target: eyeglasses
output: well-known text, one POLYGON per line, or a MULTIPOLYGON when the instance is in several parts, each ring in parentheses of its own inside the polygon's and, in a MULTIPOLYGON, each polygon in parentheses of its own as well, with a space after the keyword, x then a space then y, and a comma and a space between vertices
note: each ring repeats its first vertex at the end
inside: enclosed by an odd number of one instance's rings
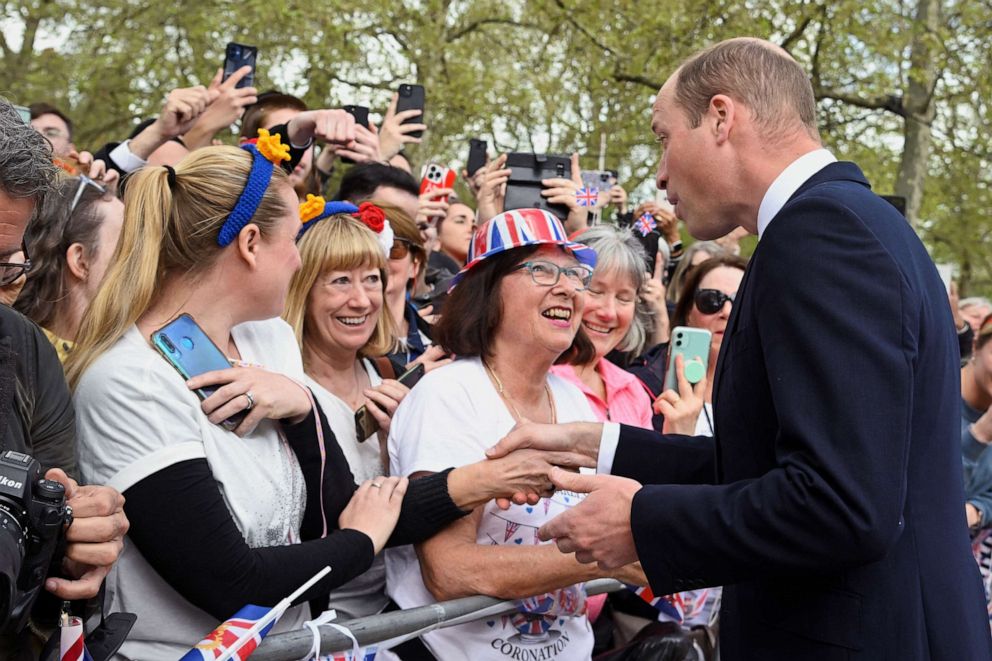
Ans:
POLYGON ((397 260, 405 258, 406 256, 410 254, 412 247, 412 242, 406 239, 399 238, 395 238, 389 253, 389 259, 397 260))
POLYGON ((31 270, 32 264, 27 252, 26 246, 22 240, 21 249, 23 256, 23 262, 0 262, 0 287, 4 287, 11 284, 31 270))
POLYGON ((86 175, 79 175, 79 184, 75 193, 68 215, 71 216, 75 209, 78 205, 87 185, 92 186, 102 194, 100 195, 107 195, 107 188, 86 175))
POLYGON ((585 266, 581 265, 562 267, 551 262, 543 261, 527 261, 514 268, 513 271, 524 270, 528 271, 535 284, 551 287, 557 285, 562 275, 578 290, 586 290, 592 278, 592 270, 585 266))
POLYGON ((694 296, 695 305, 700 312, 704 314, 714 314, 720 311, 726 302, 734 302, 735 295, 728 295, 721 291, 714 289, 698 289, 694 296))

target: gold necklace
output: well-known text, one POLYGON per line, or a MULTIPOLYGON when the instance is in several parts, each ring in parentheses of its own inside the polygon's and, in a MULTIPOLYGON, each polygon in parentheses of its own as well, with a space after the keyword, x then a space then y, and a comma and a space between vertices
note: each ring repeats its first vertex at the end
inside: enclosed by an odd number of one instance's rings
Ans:
MULTIPOLYGON (((505 391, 503 384, 491 367, 483 359, 482 363, 486 371, 496 385, 497 391, 500 396, 511 409, 516 421, 519 422, 525 418, 517 408, 510 397, 505 391)), ((549 385, 546 378, 544 384, 545 391, 547 395, 551 412, 551 424, 557 424, 557 414, 555 401, 549 385)))

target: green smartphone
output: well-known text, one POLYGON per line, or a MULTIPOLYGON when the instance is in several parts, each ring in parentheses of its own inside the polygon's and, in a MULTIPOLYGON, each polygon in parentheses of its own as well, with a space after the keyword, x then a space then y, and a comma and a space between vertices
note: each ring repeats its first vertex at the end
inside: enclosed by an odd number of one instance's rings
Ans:
POLYGON ((675 358, 679 355, 683 356, 686 379, 692 384, 697 383, 706 375, 712 337, 710 331, 703 329, 679 326, 673 329, 670 342, 668 363, 665 380, 664 388, 678 391, 678 381, 675 364, 675 358))

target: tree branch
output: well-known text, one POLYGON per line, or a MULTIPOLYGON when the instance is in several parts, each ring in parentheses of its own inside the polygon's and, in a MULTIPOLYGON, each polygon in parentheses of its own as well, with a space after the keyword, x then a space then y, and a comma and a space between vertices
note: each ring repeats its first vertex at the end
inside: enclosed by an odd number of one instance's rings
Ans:
POLYGON ((817 100, 830 99, 858 107, 873 110, 884 110, 906 118, 908 113, 903 105, 902 97, 898 95, 879 95, 868 97, 863 97, 823 87, 816 83, 814 93, 817 100))
POLYGON ((563 0, 555 0, 555 4, 564 12, 566 22, 573 26, 577 31, 588 39, 592 43, 602 50, 614 56, 618 55, 614 50, 601 42, 591 33, 583 27, 572 17, 571 12, 564 4, 563 0))
POLYGON ((628 82, 638 84, 650 88, 654 91, 658 91, 661 87, 662 83, 640 75, 632 75, 616 71, 613 75, 614 80, 621 82, 628 82))
POLYGON ((468 24, 447 36, 445 42, 451 42, 460 39, 474 32, 487 25, 501 25, 540 31, 543 29, 539 25, 532 23, 521 22, 510 19, 502 18, 487 18, 474 21, 468 24))
POLYGON ((803 19, 790 34, 787 35, 783 41, 779 44, 784 50, 789 51, 790 47, 802 36, 809 25, 812 21, 813 15, 806 15, 803 19))

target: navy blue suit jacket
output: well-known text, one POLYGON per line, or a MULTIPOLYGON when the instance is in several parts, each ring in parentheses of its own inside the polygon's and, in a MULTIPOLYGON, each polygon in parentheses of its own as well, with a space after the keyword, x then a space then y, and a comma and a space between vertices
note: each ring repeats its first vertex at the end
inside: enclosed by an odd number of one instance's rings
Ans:
POLYGON ((835 163, 818 172, 794 194, 764 232, 742 282, 723 342, 714 387, 715 438, 660 437, 649 431, 623 427, 612 472, 645 483, 633 501, 631 520, 637 550, 655 594, 725 584, 721 618, 722 659, 733 660, 897 659, 992 659, 988 616, 966 528, 959 443, 959 351, 947 297, 932 261, 906 221, 888 203, 873 194, 859 169, 851 163, 835 163))

